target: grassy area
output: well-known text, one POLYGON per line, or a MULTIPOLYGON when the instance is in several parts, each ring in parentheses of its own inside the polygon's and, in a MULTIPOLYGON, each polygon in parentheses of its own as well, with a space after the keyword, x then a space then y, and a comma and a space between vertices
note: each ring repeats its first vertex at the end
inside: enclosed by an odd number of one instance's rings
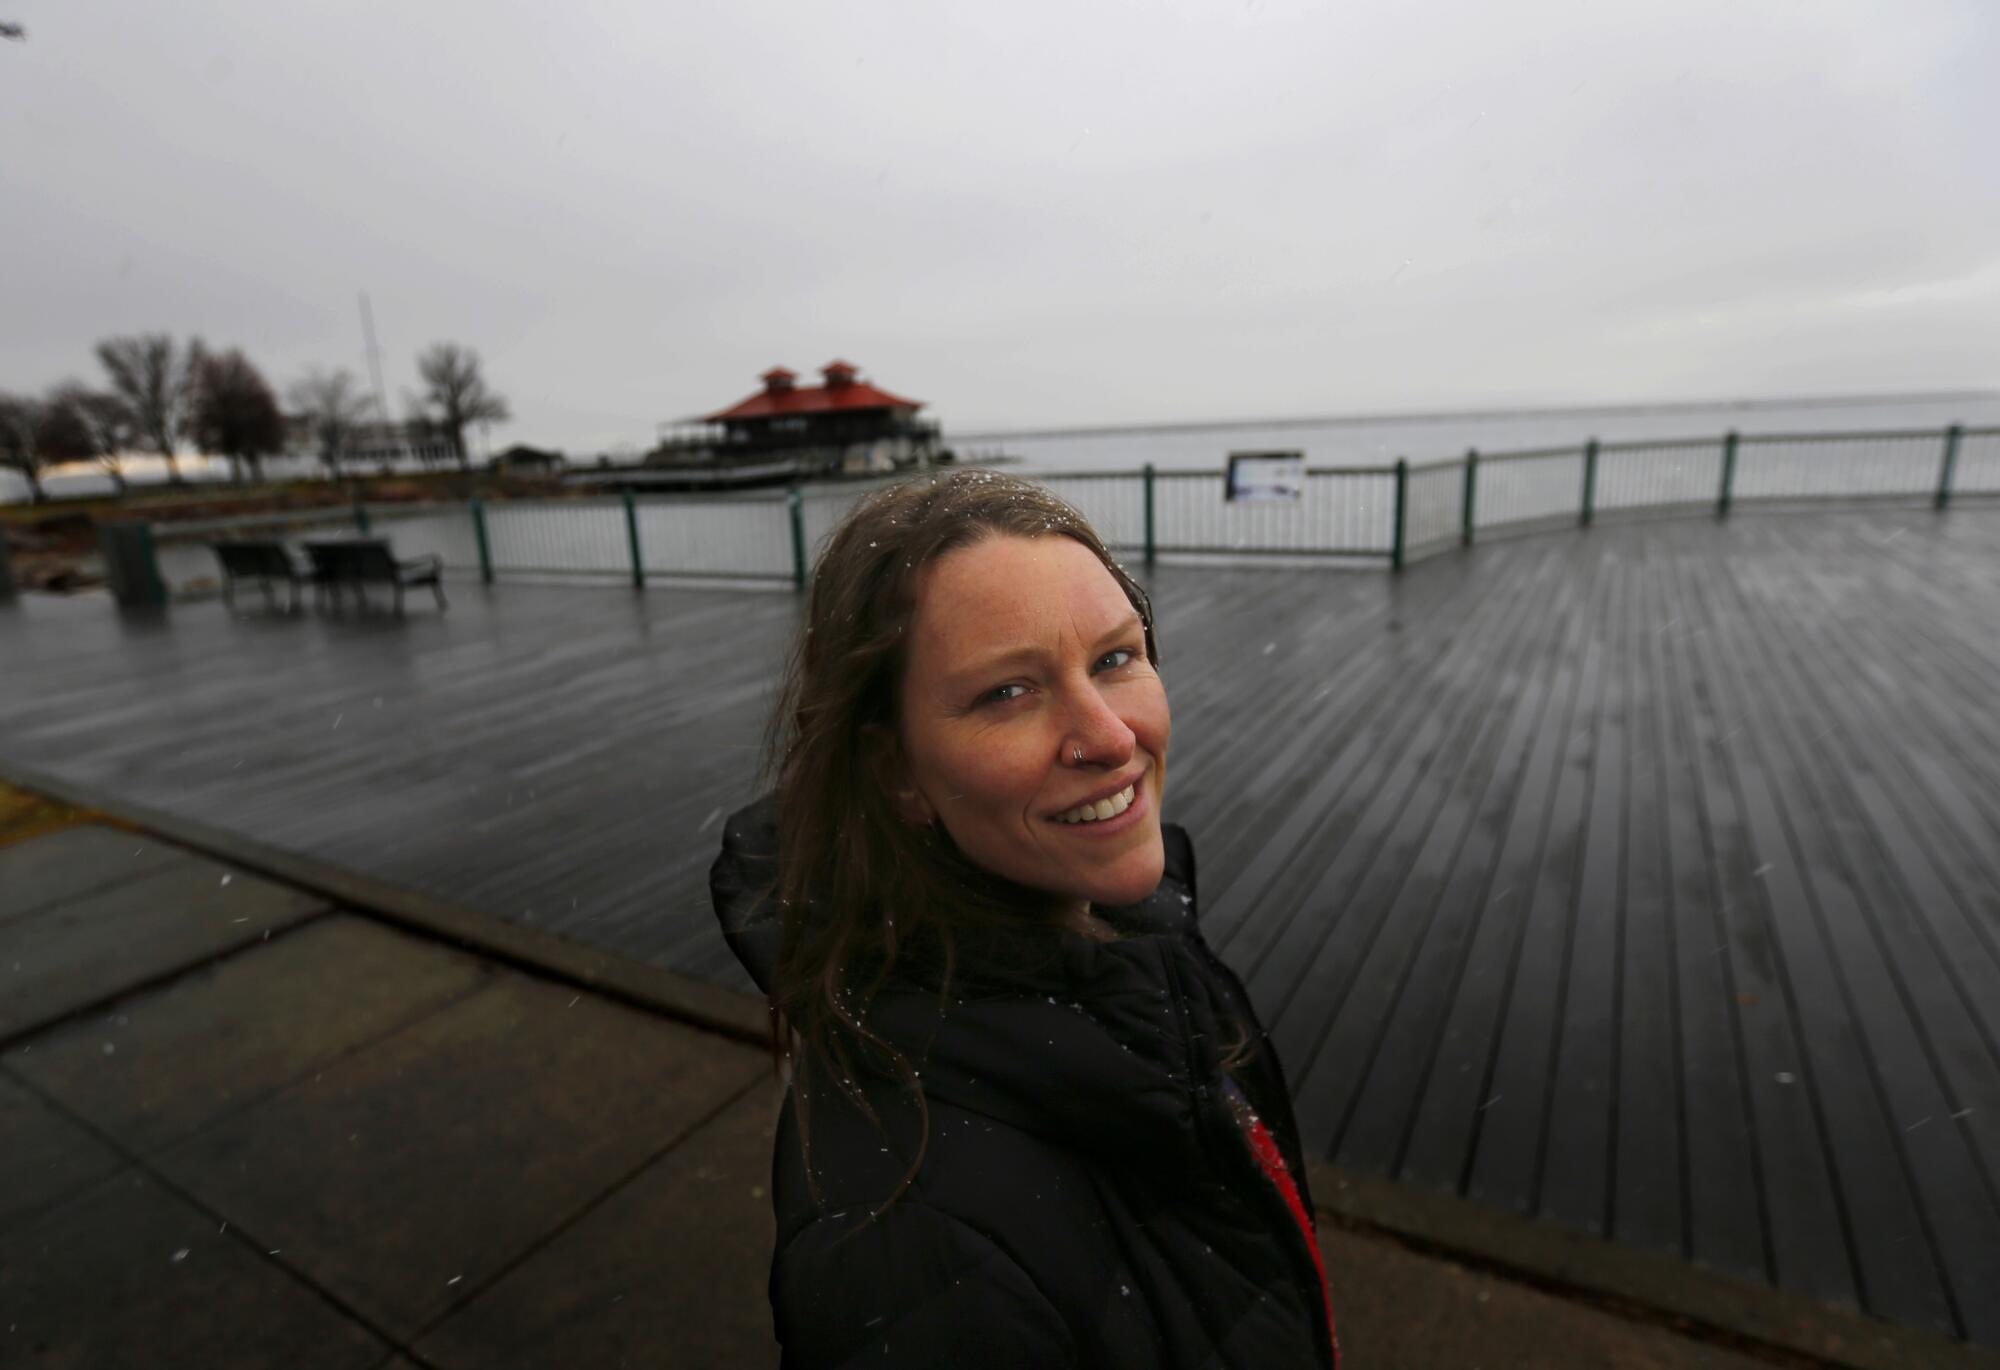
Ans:
POLYGON ((226 517, 235 514, 348 504, 357 496, 373 502, 465 498, 475 493, 489 497, 551 497, 568 493, 557 483, 475 469, 469 472, 451 468, 431 471, 373 475, 356 474, 339 479, 303 478, 252 484, 202 483, 138 486, 122 498, 113 494, 53 498, 42 503, 0 504, 0 523, 34 525, 62 519, 143 516, 166 522, 179 517, 226 517))
POLYGON ((591 492, 542 478, 478 469, 469 472, 451 468, 420 472, 347 476, 337 480, 300 478, 251 484, 201 483, 137 486, 123 498, 109 494, 0 505, 0 524, 16 584, 27 589, 72 589, 97 583, 98 523, 137 519, 160 524, 261 515, 287 516, 307 511, 348 508, 356 499, 387 505, 439 500, 460 502, 476 494, 485 500, 580 498, 591 492))
POLYGON ((103 816, 94 811, 50 800, 0 781, 0 847, 81 822, 102 821, 103 816))

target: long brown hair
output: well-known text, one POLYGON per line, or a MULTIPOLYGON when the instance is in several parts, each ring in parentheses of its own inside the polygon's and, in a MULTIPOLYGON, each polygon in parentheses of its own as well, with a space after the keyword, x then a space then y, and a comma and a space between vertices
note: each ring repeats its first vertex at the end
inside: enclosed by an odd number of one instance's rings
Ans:
MULTIPOLYGON (((898 734, 899 696, 920 576, 946 553, 998 535, 1068 537, 1093 551, 1143 620, 1147 658, 1157 666, 1158 652, 1150 600, 1080 513, 1045 487, 980 469, 898 483, 862 499, 833 533, 815 566, 804 624, 795 641, 766 739, 766 760, 777 781, 778 897, 784 932, 771 990, 774 1060, 791 1060, 795 1084, 819 1070, 867 1117, 881 1126, 858 1083, 852 1049, 874 1056, 915 1094, 924 1132, 915 1159, 877 1216, 915 1179, 928 1145, 928 1109, 915 1069, 903 1053, 867 1026, 867 1009, 901 955, 919 954, 939 968, 940 1007, 953 970, 952 927, 1007 923, 1054 926, 1060 915, 1053 899, 981 871, 958 851, 941 825, 917 828, 898 816, 880 782, 871 748, 898 734)), ((809 1090, 794 1088, 808 1179, 818 1197, 810 1161, 809 1090)))

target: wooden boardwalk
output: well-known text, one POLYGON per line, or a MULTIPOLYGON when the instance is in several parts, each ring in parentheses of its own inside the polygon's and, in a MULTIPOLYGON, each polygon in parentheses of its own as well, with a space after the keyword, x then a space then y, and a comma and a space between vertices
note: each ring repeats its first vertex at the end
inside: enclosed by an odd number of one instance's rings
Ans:
MULTIPOLYGON (((1617 524, 1495 544, 1425 562, 1399 578, 1311 569, 1163 567, 1151 575, 1175 725, 1168 812, 1195 836, 1209 938, 1245 978, 1274 1033, 1318 1155, 2000 1346, 2000 511, 1876 510, 1617 524)), ((753 795, 759 726, 796 603, 779 592, 456 585, 448 616, 229 620, 217 604, 177 606, 165 620, 122 619, 100 598, 28 598, 0 610, 0 760, 42 769, 626 954, 740 986, 708 911, 704 880, 725 811, 753 795)))

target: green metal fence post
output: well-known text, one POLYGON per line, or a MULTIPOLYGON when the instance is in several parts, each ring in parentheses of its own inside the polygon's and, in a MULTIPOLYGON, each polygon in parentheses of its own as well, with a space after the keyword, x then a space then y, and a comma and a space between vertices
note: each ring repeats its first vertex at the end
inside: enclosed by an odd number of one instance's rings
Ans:
POLYGON ((470 501, 470 510, 474 526, 482 583, 492 584, 493 574, 486 519, 482 501, 475 494, 470 501))
POLYGON ((1395 465, 1395 489, 1393 537, 1391 553, 1391 570, 1399 572, 1403 569, 1405 556, 1406 517, 1408 474, 1407 459, 1399 458, 1395 465))
POLYGON ((145 607, 165 605, 169 598, 168 587, 159 570, 153 526, 145 521, 117 521, 97 525, 103 569, 108 587, 120 607, 145 607))
POLYGON ((637 589, 645 589, 644 571, 634 496, 630 488, 626 487, 622 493, 630 556, 633 586, 637 589))
POLYGON ((1148 461, 1143 468, 1144 540, 1144 561, 1149 567, 1154 563, 1156 547, 1155 516, 1155 466, 1148 461))
POLYGON ((1738 433, 1732 429, 1726 433, 1723 446, 1721 479, 1717 507, 1718 518, 1728 514, 1732 502, 1738 443, 1738 433))
POLYGON ((791 531, 795 588, 805 590, 808 572, 802 498, 800 488, 793 484, 787 491, 791 531))
POLYGON ((354 495, 353 504, 354 518, 358 531, 365 536, 371 532, 370 520, 362 494, 358 492, 354 495))
POLYGON ((1592 437, 1587 440, 1584 452, 1584 466, 1580 526, 1589 527, 1593 519, 1599 446, 1596 438, 1592 437))
POLYGON ((145 582, 150 603, 166 604, 170 598, 170 588, 160 569, 156 539, 155 525, 149 522, 141 524, 140 551, 140 570, 145 582))
POLYGON ((1935 508, 1942 510, 1948 506, 1962 429, 1959 424, 1954 423, 1946 429, 1938 486, 1935 498, 1935 508))
POLYGON ((1473 545, 1475 534, 1475 502, 1478 455, 1477 448, 1467 449, 1462 506, 1462 546, 1469 547, 1473 545))

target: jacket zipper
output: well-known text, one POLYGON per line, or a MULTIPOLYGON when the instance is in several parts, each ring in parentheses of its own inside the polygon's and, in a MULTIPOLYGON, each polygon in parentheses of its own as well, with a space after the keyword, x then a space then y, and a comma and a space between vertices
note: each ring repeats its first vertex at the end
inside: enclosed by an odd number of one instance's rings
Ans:
MULTIPOLYGON (((1327 1322, 1327 1292, 1320 1287, 1319 1266, 1305 1245, 1307 1239, 1271 1177, 1267 1175, 1243 1138, 1236 1136, 1233 1114, 1230 1123, 1238 1171, 1254 1176, 1268 1215, 1281 1218, 1281 1230, 1287 1233, 1295 1284, 1312 1292, 1306 1303, 1320 1345, 1315 1359, 1324 1364, 1332 1364, 1332 1328, 1327 1322)), ((1198 1071, 1184 986, 1173 950, 1162 946, 1162 954, 1179 1025, 1183 1055, 1195 1098, 1197 1135, 1205 1162, 1216 1176, 1229 1173, 1217 1164, 1211 1141, 1214 1115, 1209 1106, 1211 1092, 1205 1074, 1198 1071)))
POLYGON ((1178 1026, 1184 1065, 1195 1103, 1197 1141, 1210 1174, 1220 1175, 1224 1172, 1217 1164, 1210 1136, 1209 1084, 1204 1074, 1198 1068, 1185 992, 1172 947, 1162 938, 1160 951, 1178 1026))
MULTIPOLYGON (((1203 943, 1190 939, 1189 948, 1207 967, 1223 990, 1232 1010, 1245 1022, 1255 1021, 1255 1012, 1245 988, 1232 970, 1203 943)), ((1268 1057, 1271 1073, 1277 1087, 1278 1101, 1289 1121, 1289 1130, 1296 1135, 1297 1128, 1289 1092, 1289 1084, 1268 1035, 1260 1026, 1260 1044, 1268 1057)), ((1294 1175, 1295 1183, 1302 1183, 1303 1176, 1294 1175)), ((1287 1167, 1291 1166, 1291 1157, 1286 1157, 1287 1167)), ((1305 1158, 1302 1151, 1300 1158, 1302 1165, 1305 1158)))

